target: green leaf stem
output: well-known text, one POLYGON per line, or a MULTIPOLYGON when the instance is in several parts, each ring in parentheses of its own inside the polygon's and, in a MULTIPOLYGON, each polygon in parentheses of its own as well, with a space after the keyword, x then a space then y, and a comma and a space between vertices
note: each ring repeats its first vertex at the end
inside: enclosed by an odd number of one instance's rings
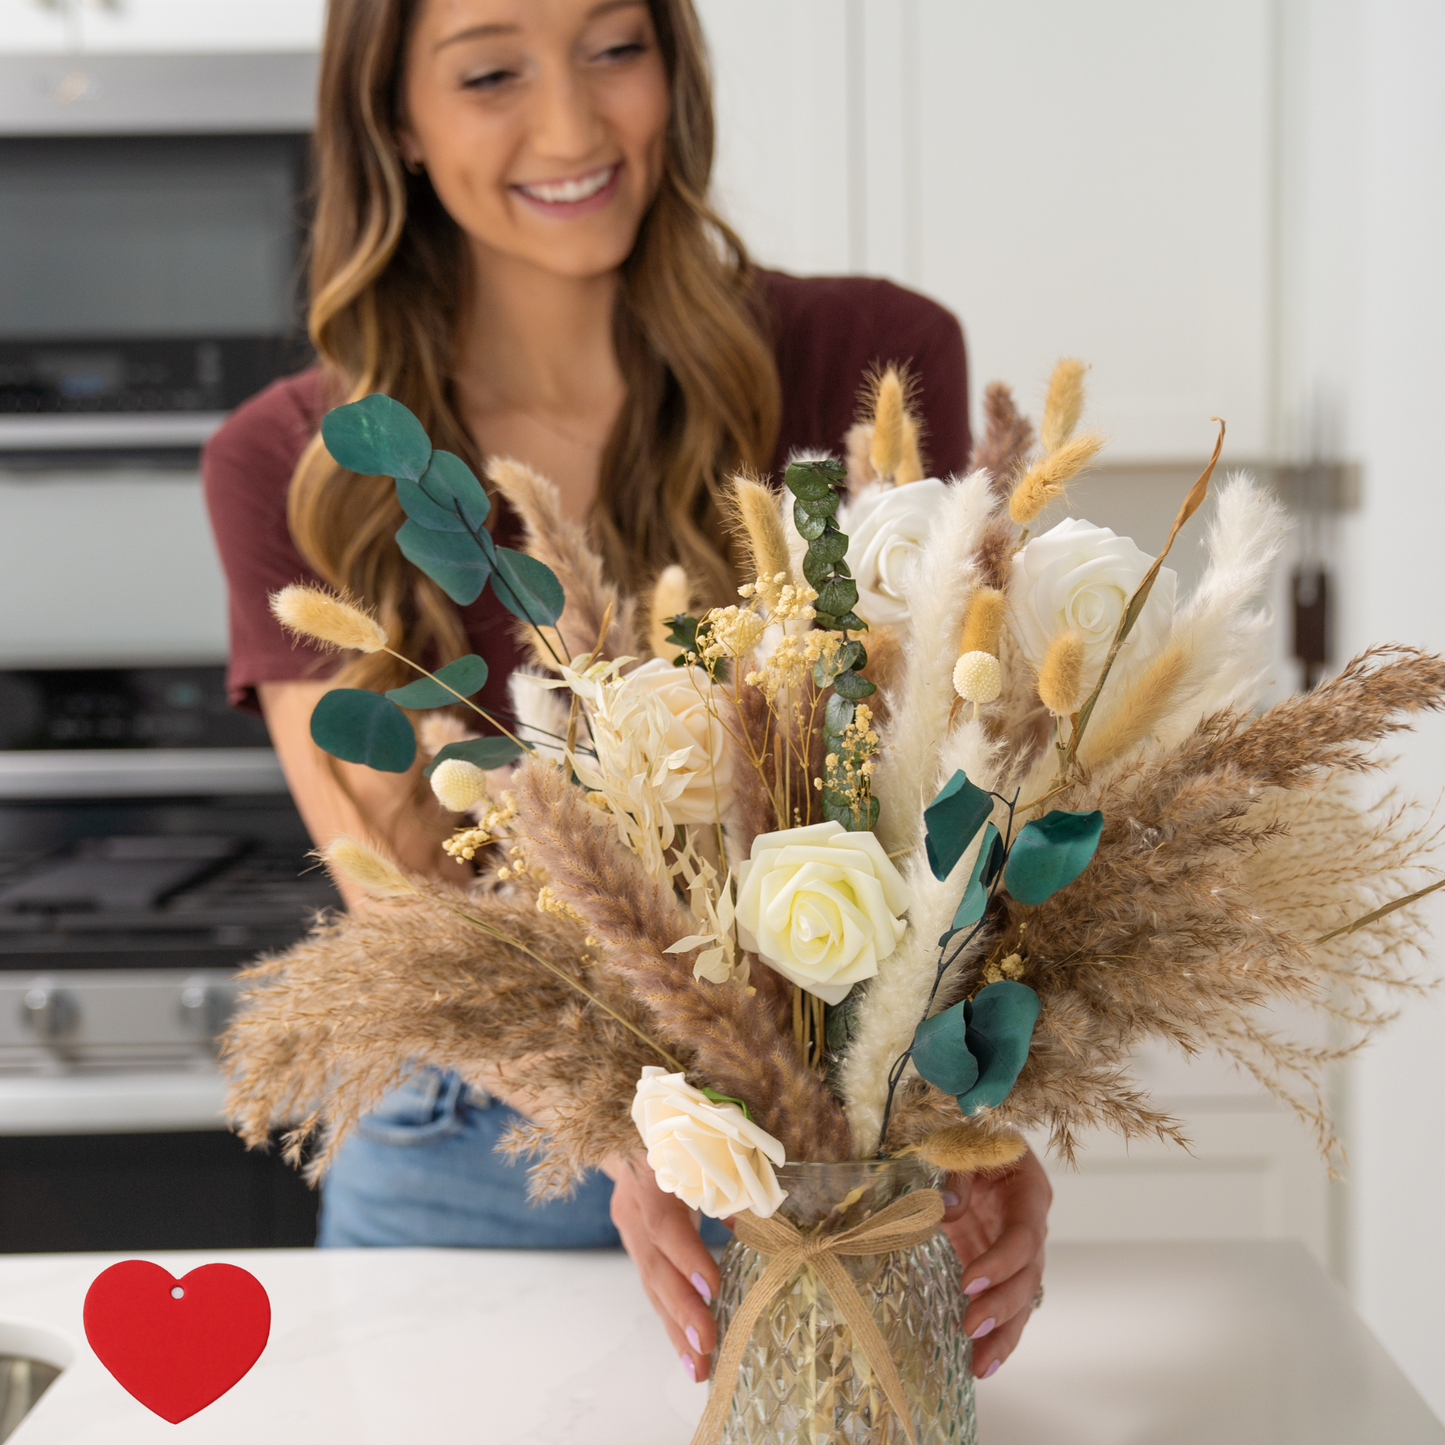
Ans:
POLYGON ((472 654, 458 659, 437 670, 434 675, 437 680, 422 678, 404 686, 386 691, 385 696, 400 707, 416 710, 431 709, 455 704, 458 700, 457 693, 463 698, 471 697, 485 685, 488 675, 488 665, 482 657, 472 654))

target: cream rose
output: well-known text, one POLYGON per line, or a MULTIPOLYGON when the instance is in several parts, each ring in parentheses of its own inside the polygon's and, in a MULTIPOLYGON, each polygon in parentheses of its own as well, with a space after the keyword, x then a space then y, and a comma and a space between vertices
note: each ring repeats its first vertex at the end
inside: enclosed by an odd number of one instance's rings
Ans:
POLYGON ((631 1115, 647 1149, 647 1159, 660 1188, 710 1217, 723 1218, 747 1209, 762 1219, 771 1215, 787 1195, 778 1184, 772 1167, 786 1162, 782 1144, 744 1116, 738 1104, 714 1102, 686 1082, 683 1074, 645 1066, 637 1086, 631 1115))
MULTIPOLYGON (((1154 560, 1127 538, 1082 520, 1068 518, 1026 544, 1013 558, 1009 601, 1014 632, 1025 657, 1036 670, 1041 667, 1050 642, 1062 631, 1075 628, 1085 640, 1083 678, 1086 688, 1095 684, 1128 602, 1154 560)), ((1153 657, 1167 642, 1172 629, 1177 574, 1162 567, 1144 608, 1121 652, 1121 659, 1153 657)))
POLYGON ((859 588, 860 599, 856 610, 871 623, 885 625, 907 622, 910 614, 904 590, 921 549, 933 530, 935 517, 947 489, 941 480, 930 478, 894 487, 872 484, 864 488, 840 510, 838 526, 850 539, 846 559, 859 588))
POLYGON ((676 824, 702 824, 714 822, 719 806, 727 808, 732 782, 731 755, 725 744, 725 733, 716 716, 710 716, 704 701, 712 685, 705 671, 695 667, 678 667, 655 657, 627 675, 626 682, 639 696, 657 698, 668 713, 666 744, 672 752, 688 751, 680 770, 687 777, 680 792, 665 803, 670 816, 676 824))
POLYGON ((758 836, 753 843, 751 857, 740 866, 736 917, 741 941, 786 978, 832 1005, 842 1001, 854 984, 878 973, 878 961, 891 955, 907 928, 899 916, 909 908, 910 894, 902 878, 872 832, 850 832, 832 821, 758 836))

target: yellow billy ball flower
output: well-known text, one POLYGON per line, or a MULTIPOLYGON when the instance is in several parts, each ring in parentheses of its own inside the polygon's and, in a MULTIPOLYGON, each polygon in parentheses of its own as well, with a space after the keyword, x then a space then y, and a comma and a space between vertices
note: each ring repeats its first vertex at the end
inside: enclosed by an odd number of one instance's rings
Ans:
POLYGON ((486 773, 480 768, 462 759, 449 758, 436 765, 430 780, 433 792, 444 808, 452 812, 463 812, 488 798, 486 773))
POLYGON ((999 660, 986 651, 968 651, 959 656, 953 671, 953 684, 959 696, 965 701, 980 704, 991 702, 998 697, 1002 689, 1002 670, 999 660))

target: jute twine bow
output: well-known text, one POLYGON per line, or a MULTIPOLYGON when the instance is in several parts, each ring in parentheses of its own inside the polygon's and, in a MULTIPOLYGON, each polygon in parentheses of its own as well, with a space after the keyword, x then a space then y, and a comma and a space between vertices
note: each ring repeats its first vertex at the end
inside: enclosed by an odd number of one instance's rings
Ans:
POLYGON ((810 1265, 830 1294, 874 1372, 911 1445, 916 1445, 911 1415, 898 1371, 886 1342, 840 1257, 882 1254, 922 1242, 933 1234, 945 1213, 942 1197, 935 1189, 908 1193, 856 1226, 831 1234, 805 1234, 777 1214, 762 1220, 745 1211, 736 1217, 735 1234, 743 1242, 771 1260, 729 1323, 713 1377, 707 1407, 693 1437, 691 1445, 716 1445, 731 1405, 741 1361, 758 1320, 804 1264, 810 1265))

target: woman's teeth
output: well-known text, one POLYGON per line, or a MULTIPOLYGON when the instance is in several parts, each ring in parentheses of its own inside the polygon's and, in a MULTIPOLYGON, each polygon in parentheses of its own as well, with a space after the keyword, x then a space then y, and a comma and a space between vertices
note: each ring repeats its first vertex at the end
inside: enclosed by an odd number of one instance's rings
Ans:
POLYGON ((576 179, 554 182, 519 185, 518 189, 536 199, 550 203, 576 203, 595 195, 609 183, 618 168, 616 164, 576 179))

